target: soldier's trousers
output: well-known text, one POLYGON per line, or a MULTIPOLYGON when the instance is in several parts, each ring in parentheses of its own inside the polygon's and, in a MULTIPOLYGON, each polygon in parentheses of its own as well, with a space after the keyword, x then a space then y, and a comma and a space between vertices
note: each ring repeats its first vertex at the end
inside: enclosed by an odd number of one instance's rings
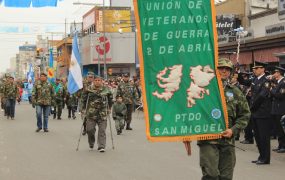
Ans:
POLYGON ((7 99, 6 104, 6 112, 7 116, 9 116, 13 118, 15 115, 15 106, 16 100, 14 99, 7 99))
POLYGON ((125 122, 126 120, 127 125, 131 123, 132 119, 132 117, 133 105, 131 104, 126 104, 127 109, 127 113, 125 117, 125 122))
POLYGON ((201 144, 199 145, 200 151, 200 168, 201 166, 203 177, 202 175, 202 180, 232 180, 233 178, 233 173, 236 161, 235 150, 234 146, 230 145, 221 145, 205 144, 201 144))
POLYGON ((115 126, 117 131, 123 129, 124 125, 124 119, 122 118, 123 119, 118 119, 114 120, 115 122, 115 126))
POLYGON ((105 119, 87 119, 86 124, 86 129, 88 136, 88 142, 90 146, 95 144, 95 140, 96 124, 98 127, 98 133, 97 140, 98 148, 105 148, 106 144, 106 136, 107 120, 105 119))
POLYGON ((252 118, 250 118, 247 126, 244 131, 245 133, 244 138, 246 139, 244 140, 253 141, 253 135, 254 137, 253 132, 253 124, 252 120, 253 122, 252 118))
POLYGON ((55 112, 54 116, 54 118, 57 113, 57 117, 60 118, 62 113, 62 107, 63 109, 62 103, 57 103, 55 107, 54 108, 54 114, 55 112))
POLYGON ((258 160, 265 161, 266 163, 270 163, 270 151, 271 147, 270 142, 270 137, 271 123, 270 119, 266 118, 251 118, 253 119, 254 129, 254 133, 255 139, 258 149, 260 156, 259 154, 258 160))
POLYGON ((75 114, 75 107, 71 106, 67 106, 68 110, 68 115, 69 119, 71 116, 71 113, 74 118, 75 114))

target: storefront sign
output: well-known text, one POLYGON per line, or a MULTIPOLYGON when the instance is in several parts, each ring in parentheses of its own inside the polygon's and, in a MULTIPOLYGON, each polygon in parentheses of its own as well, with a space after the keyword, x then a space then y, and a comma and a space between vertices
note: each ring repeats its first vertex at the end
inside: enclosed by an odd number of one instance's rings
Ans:
POLYGON ((281 23, 273 25, 269 26, 265 26, 265 32, 266 36, 268 36, 280 34, 285 33, 285 23, 281 23))

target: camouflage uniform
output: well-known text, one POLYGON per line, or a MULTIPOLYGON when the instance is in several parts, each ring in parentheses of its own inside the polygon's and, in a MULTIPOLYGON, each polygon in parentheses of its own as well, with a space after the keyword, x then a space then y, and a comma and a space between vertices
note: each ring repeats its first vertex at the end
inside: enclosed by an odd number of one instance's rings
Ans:
MULTIPOLYGON (((66 83, 62 83, 63 88, 64 92, 65 97, 66 96, 68 92, 67 83, 65 82, 66 83)), ((65 107, 65 103, 63 103, 63 110, 65 107)))
POLYGON ((33 106, 36 106, 37 118, 37 128, 38 126, 37 132, 42 129, 42 110, 43 112, 43 116, 44 122, 43 127, 46 132, 48 128, 48 117, 50 110, 50 106, 54 105, 54 91, 53 86, 46 81, 37 81, 34 86, 33 88, 32 95, 32 102, 33 106))
POLYGON ((86 113, 86 128, 88 136, 88 140, 90 148, 94 148, 95 139, 96 125, 98 125, 98 139, 97 137, 98 150, 103 149, 105 149, 106 143, 106 137, 107 117, 107 106, 111 107, 112 94, 108 88, 103 86, 96 88, 92 83, 83 94, 82 97, 83 109, 86 113))
POLYGON ((135 100, 138 101, 139 101, 139 99, 138 94, 134 85, 130 85, 132 84, 128 81, 128 82, 123 81, 118 85, 117 94, 123 97, 123 103, 126 105, 127 109, 127 115, 125 116, 125 120, 127 124, 126 129, 128 130, 132 130, 132 127, 131 129, 130 124, 132 120, 132 112, 134 108, 133 104, 135 100))
POLYGON ((117 132, 118 135, 122 133, 122 129, 124 128, 124 116, 126 115, 127 109, 126 105, 124 103, 120 103, 116 102, 113 106, 112 112, 112 116, 115 121, 115 125, 117 132))
POLYGON ((17 86, 14 82, 9 82, 9 79, 8 81, 4 86, 3 92, 5 100, 6 101, 5 106, 7 118, 11 117, 11 119, 13 119, 15 115, 15 108, 16 98, 19 98, 19 92, 17 86))
MULTIPOLYGON (((87 78, 86 80, 85 78, 83 81, 83 89, 80 91, 79 96, 80 94, 80 98, 79 103, 80 101, 79 111, 82 111, 84 104, 83 105, 83 100, 82 96, 83 94, 87 94, 88 93, 87 91, 88 85, 89 87, 92 83, 93 82, 88 82, 87 78)), ((87 131, 86 133, 86 118, 84 118, 83 121, 83 130, 82 135, 86 135, 87 131)), ((94 78, 94 74, 95 73, 91 74, 94 78)))
POLYGON ((2 80, 0 82, 0 94, 1 108, 2 109, 4 110, 5 109, 4 104, 4 92, 3 94, 4 90, 4 86, 5 82, 6 81, 2 80))
POLYGON ((56 85, 55 90, 55 99, 54 114, 53 118, 55 119, 56 117, 56 113, 57 115, 57 119, 60 120, 61 120, 61 116, 64 103, 65 96, 66 92, 63 85, 60 83, 56 85))
POLYGON ((72 95, 68 92, 67 91, 66 102, 66 103, 68 111, 68 117, 70 120, 71 116, 71 112, 72 114, 73 119, 75 119, 76 118, 75 113, 75 112, 77 105, 77 93, 72 94, 72 95))
MULTIPOLYGON (((250 112, 247 101, 245 97, 241 91, 235 86, 229 84, 228 80, 223 80, 225 99, 226 97, 227 112, 228 110, 229 128, 232 130, 233 134, 230 139, 224 137, 220 139, 213 140, 197 141, 200 149, 200 164, 202 171, 203 176, 201 180, 229 180, 233 179, 233 172, 236 161, 235 153, 235 149, 234 145, 235 141, 234 136, 246 127, 250 117, 250 112)), ((232 64, 227 61, 226 60, 226 64, 220 63, 221 61, 220 59, 218 67, 231 67, 232 70, 232 64), (227 66, 228 62, 230 64, 227 66)))

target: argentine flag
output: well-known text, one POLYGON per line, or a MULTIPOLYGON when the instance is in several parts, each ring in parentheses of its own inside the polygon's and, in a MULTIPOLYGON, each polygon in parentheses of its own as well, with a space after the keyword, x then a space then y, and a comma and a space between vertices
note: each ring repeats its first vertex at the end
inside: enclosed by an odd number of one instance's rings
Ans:
POLYGON ((77 32, 76 32, 73 39, 72 48, 72 52, 70 64, 69 71, 68 79, 68 83, 67 87, 70 94, 73 94, 83 87, 83 83, 81 71, 80 65, 81 61, 78 45, 77 40, 77 32))

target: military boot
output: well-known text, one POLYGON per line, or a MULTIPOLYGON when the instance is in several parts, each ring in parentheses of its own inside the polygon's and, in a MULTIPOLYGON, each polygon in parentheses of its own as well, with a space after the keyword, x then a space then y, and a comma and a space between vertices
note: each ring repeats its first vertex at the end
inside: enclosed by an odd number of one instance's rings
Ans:
POLYGON ((119 130, 117 130, 117 135, 120 135, 121 133, 121 131, 119 130))
POLYGON ((130 123, 127 123, 126 130, 132 130, 131 126, 130 128, 130 123))
POLYGON ((86 129, 83 129, 82 135, 85 136, 87 134, 86 129))

